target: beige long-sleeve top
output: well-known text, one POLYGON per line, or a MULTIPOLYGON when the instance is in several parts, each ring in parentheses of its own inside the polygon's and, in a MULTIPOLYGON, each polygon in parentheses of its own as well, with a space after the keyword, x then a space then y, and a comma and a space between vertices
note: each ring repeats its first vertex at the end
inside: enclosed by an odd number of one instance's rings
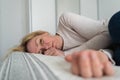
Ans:
POLYGON ((63 49, 65 52, 66 53, 70 53, 75 52, 86 49, 96 49, 94 50, 105 48, 110 44, 110 39, 108 31, 108 22, 104 20, 100 21, 95 20, 88 18, 84 16, 79 15, 72 13, 66 13, 64 14, 60 17, 59 22, 57 34, 59 34, 63 39, 64 44, 63 45, 63 49))

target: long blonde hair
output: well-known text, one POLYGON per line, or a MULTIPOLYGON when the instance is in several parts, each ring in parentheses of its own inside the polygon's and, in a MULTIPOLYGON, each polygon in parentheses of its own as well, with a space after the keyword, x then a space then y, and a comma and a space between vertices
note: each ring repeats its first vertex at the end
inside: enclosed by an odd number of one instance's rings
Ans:
POLYGON ((23 52, 28 52, 26 46, 29 41, 33 38, 39 35, 41 35, 45 33, 49 33, 45 31, 43 31, 37 30, 39 31, 35 31, 30 33, 24 37, 23 38, 20 44, 21 45, 15 46, 17 47, 12 48, 12 52, 18 51, 23 52))
POLYGON ((10 56, 10 54, 13 54, 11 53, 16 51, 23 52, 28 52, 26 47, 28 42, 35 37, 39 35, 41 35, 45 33, 49 33, 45 31, 37 30, 39 31, 35 31, 30 33, 23 37, 23 39, 22 39, 20 44, 11 49, 9 49, 7 53, 5 55, 1 56, 0 57, 0 61, 4 61, 6 58, 10 56))

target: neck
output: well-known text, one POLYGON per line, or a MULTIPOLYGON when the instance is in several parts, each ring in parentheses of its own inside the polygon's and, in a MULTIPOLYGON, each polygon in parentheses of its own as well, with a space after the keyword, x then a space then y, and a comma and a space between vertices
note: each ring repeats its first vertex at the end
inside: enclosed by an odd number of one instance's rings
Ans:
POLYGON ((59 49, 62 49, 63 45, 63 40, 61 36, 59 35, 55 35, 55 39, 57 42, 58 44, 59 42, 59 49))

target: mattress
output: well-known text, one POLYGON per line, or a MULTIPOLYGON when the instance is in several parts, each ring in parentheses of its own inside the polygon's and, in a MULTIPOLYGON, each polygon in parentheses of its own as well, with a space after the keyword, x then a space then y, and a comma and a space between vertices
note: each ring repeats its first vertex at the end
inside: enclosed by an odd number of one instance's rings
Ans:
POLYGON ((64 60, 64 57, 60 56, 48 56, 40 54, 33 54, 21 52, 13 52, 12 55, 9 56, 4 62, 0 63, 0 80, 120 80, 120 68, 117 66, 113 66, 114 70, 115 70, 115 74, 112 76, 106 76, 99 78, 94 78, 84 79, 83 77, 77 76, 71 73, 71 64, 70 64, 64 60))

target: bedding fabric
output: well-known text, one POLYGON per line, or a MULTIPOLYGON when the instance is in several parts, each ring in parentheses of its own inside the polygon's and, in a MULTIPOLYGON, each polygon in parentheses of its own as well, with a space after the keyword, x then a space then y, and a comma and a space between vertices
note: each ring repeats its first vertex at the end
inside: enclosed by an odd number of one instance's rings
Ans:
MULTIPOLYGON (((64 57, 58 56, 47 56, 39 54, 33 54, 21 52, 15 52, 7 58, 0 66, 0 80, 83 80, 85 79, 79 76, 77 76, 71 73, 70 68, 71 65, 67 62, 64 59, 64 57)), ((102 80, 119 80, 120 78, 119 76, 120 72, 120 68, 116 66, 113 66, 113 67, 115 70, 115 75, 111 76, 112 77, 108 76, 105 76, 99 79, 102 80)), ((89 78, 91 79, 86 79, 89 80, 97 80, 100 78, 89 78)))

